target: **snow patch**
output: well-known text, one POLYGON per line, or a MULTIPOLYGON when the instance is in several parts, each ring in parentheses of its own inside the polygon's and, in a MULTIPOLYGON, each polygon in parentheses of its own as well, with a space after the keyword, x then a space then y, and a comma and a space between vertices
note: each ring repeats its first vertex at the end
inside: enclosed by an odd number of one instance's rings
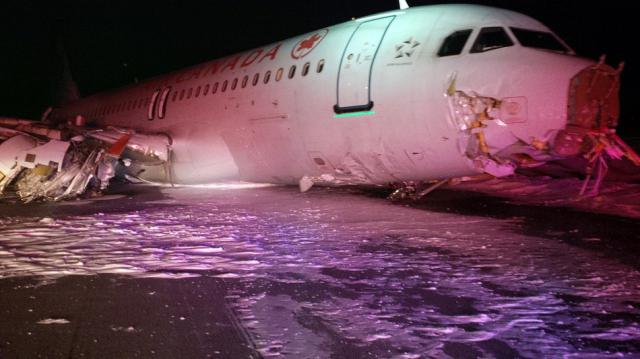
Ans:
POLYGON ((69 324, 70 322, 69 320, 60 318, 47 318, 49 319, 44 319, 37 322, 37 324, 45 325, 60 324, 69 324))

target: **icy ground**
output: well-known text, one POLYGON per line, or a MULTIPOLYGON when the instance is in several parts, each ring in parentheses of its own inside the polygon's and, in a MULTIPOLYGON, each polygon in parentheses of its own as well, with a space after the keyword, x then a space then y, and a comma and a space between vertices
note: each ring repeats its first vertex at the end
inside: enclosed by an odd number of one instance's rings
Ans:
MULTIPOLYGON (((100 200, 23 206, 0 203, 0 282, 20 277, 34 277, 46 286, 70 275, 89 276, 108 273, 138 278, 160 278, 183 281, 190 277, 216 277, 227 284, 226 302, 247 334, 247 340, 264 357, 309 358, 349 357, 354 358, 515 358, 599 358, 640 357, 640 298, 638 197, 640 190, 632 186, 623 192, 637 204, 627 203, 623 213, 612 199, 597 200, 609 215, 583 212, 591 206, 557 193, 558 183, 530 183, 527 189, 515 182, 465 184, 436 193, 417 204, 390 203, 379 193, 348 189, 313 189, 305 195, 290 187, 240 188, 164 188, 134 187, 100 200), (486 194, 497 188, 510 196, 508 200, 462 191, 472 188, 486 194)), ((46 324, 63 326, 77 318, 41 318, 46 324)))

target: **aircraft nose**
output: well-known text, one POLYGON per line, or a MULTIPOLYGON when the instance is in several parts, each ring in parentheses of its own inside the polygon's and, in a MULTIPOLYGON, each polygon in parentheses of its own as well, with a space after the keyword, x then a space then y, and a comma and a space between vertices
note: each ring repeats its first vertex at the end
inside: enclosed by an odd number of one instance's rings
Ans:
MULTIPOLYGON (((610 144, 621 143, 615 132, 619 113, 619 88, 622 66, 615 69, 604 63, 581 58, 540 51, 531 51, 526 62, 516 61, 516 67, 509 67, 508 75, 495 76, 504 80, 499 83, 498 97, 481 96, 476 93, 457 90, 453 81, 448 91, 452 117, 457 123, 467 125, 459 127, 471 135, 466 150, 467 156, 477 162, 483 159, 500 159, 494 162, 486 161, 480 163, 483 171, 493 174, 509 173, 508 169, 501 168, 502 160, 507 159, 518 165, 533 166, 555 159, 574 157, 586 157, 592 153, 601 153, 603 149, 611 148, 610 144)), ((637 158, 629 151, 624 151, 630 158, 637 158)), ((627 149, 624 145, 620 144, 620 148, 627 149)))

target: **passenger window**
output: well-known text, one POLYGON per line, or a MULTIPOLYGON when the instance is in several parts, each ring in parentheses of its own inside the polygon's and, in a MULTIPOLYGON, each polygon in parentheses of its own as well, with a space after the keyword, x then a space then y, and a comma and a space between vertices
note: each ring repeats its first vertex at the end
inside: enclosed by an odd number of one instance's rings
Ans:
POLYGON ((513 42, 505 31, 502 27, 488 27, 482 29, 478 35, 476 40, 470 51, 472 53, 479 53, 510 46, 514 46, 513 42))
POLYGON ((323 71, 325 64, 325 60, 323 59, 319 61, 317 67, 317 73, 321 73, 323 71))
POLYGON ((192 95, 193 89, 194 88, 189 88, 187 95, 187 99, 190 99, 192 95))
POLYGON ((259 73, 256 73, 253 78, 252 85, 255 86, 257 85, 259 81, 260 75, 259 73))
POLYGON ((264 84, 266 84, 270 81, 271 71, 267 71, 265 74, 264 81, 263 79, 264 84))
POLYGON ((185 93, 185 89, 182 89, 180 93, 179 100, 182 101, 184 97, 185 93))
POLYGON ((277 71, 275 79, 276 81, 280 81, 282 79, 283 73, 284 72, 283 68, 279 68, 277 71))
POLYGON ((195 96, 196 98, 199 97, 201 90, 201 86, 198 86, 197 90, 196 88, 195 96))
POLYGON ((288 78, 291 79, 295 76, 296 70, 296 65, 295 65, 291 66, 291 67, 289 71, 288 78))
POLYGON ((206 96, 208 94, 210 87, 210 85, 208 84, 206 84, 203 91, 203 96, 206 96))
POLYGON ((238 82, 238 79, 236 78, 232 81, 231 90, 235 90, 237 86, 238 82))
POLYGON ((221 92, 226 92, 226 91, 228 84, 228 80, 225 80, 222 85, 221 90, 221 92))
POLYGON ((442 45, 437 54, 440 57, 444 57, 448 56, 459 55, 462 51, 466 43, 472 32, 471 28, 470 29, 457 31, 453 33, 446 37, 442 45))
POLYGON ((302 75, 303 77, 307 75, 309 71, 310 67, 310 63, 308 61, 303 67, 302 71, 302 75))
POLYGON ((216 93, 217 93, 218 88, 219 86, 219 82, 216 82, 213 86, 212 91, 212 95, 216 93))
POLYGON ((248 82, 248 75, 245 75, 242 81, 242 88, 245 88, 248 82))

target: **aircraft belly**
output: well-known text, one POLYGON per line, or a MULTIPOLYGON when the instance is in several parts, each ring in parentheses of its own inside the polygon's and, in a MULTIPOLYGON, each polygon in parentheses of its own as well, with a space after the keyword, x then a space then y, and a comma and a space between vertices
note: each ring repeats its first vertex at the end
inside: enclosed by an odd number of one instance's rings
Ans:
POLYGON ((239 170, 239 175, 241 179, 249 181, 289 184, 295 184, 303 174, 303 161, 299 156, 304 152, 304 148, 299 138, 299 133, 296 123, 287 113, 253 116, 242 126, 226 129, 222 135, 239 170))
POLYGON ((330 115, 309 122, 304 134, 308 161, 312 165, 306 174, 313 177, 330 176, 336 178, 342 184, 369 184, 382 185, 400 181, 437 179, 477 173, 458 146, 457 138, 459 134, 449 126, 443 117, 431 118, 424 112, 414 115, 406 113, 406 107, 386 106, 384 101, 380 101, 375 115, 349 121, 333 119, 330 115), (322 121, 324 128, 316 125, 322 121), (430 119, 435 123, 429 124, 430 119))

